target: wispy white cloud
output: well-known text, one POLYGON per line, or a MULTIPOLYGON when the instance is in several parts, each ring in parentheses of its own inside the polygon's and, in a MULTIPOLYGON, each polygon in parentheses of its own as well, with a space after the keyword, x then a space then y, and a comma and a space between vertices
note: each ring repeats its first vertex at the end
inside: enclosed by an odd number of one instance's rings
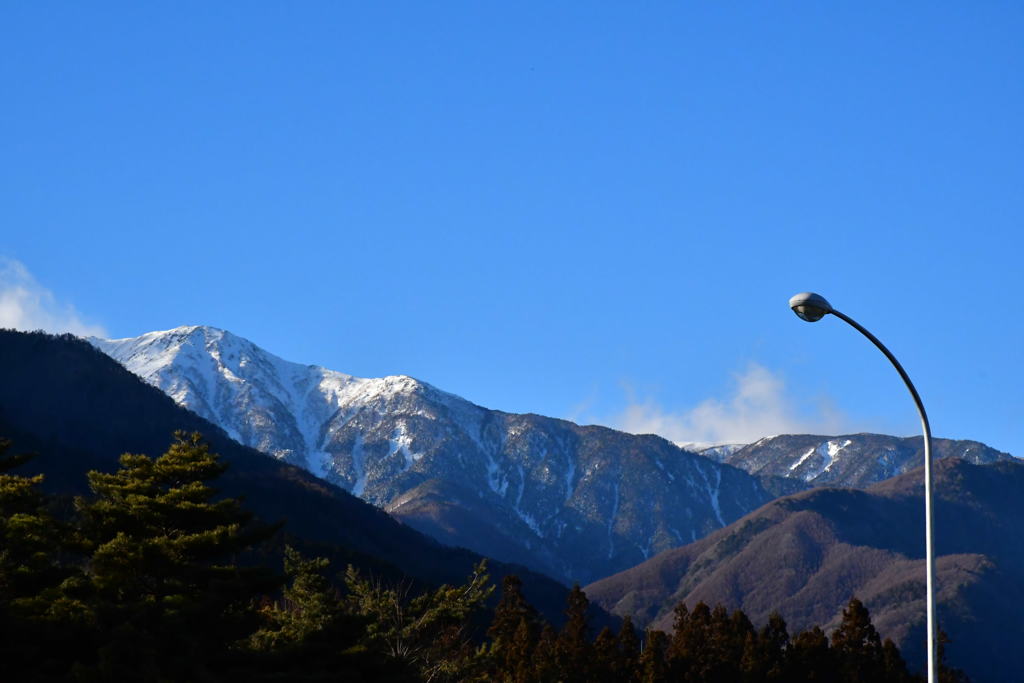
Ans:
POLYGON ((103 326, 84 321, 81 315, 70 303, 58 301, 52 292, 40 284, 22 263, 13 259, 0 257, 0 328, 11 328, 21 330, 43 330, 54 333, 68 332, 78 335, 108 336, 103 326))
POLYGON ((751 364, 745 371, 735 375, 735 386, 727 398, 708 398, 689 409, 677 412, 667 411, 651 399, 639 400, 631 395, 629 405, 620 413, 603 422, 614 428, 631 433, 654 433, 678 443, 748 443, 765 436, 790 433, 836 434, 850 431, 848 420, 825 399, 819 399, 811 411, 802 410, 786 392, 785 384, 781 376, 758 364, 751 364))

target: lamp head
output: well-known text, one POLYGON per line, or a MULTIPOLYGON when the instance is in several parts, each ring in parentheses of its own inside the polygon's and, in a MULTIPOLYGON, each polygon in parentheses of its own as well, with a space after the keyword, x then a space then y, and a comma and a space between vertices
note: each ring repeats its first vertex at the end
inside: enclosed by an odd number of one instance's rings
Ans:
POLYGON ((802 319, 809 322, 816 322, 822 318, 833 310, 831 306, 825 298, 815 293, 809 292, 804 292, 795 295, 789 299, 789 307, 802 319))

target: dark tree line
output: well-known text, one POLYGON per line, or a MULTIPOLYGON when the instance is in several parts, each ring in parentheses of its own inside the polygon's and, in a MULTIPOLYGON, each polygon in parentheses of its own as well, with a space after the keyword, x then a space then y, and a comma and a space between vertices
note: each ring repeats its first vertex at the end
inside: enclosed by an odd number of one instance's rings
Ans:
MULTIPOLYGON (((855 597, 850 600, 839 626, 829 637, 817 626, 791 637, 783 618, 776 613, 758 630, 741 610, 730 612, 720 605, 712 608, 700 601, 691 611, 684 603, 676 606, 673 631, 669 634, 650 629, 640 637, 628 616, 617 633, 606 627, 591 640, 587 628, 587 598, 577 585, 570 595, 566 612, 567 621, 559 633, 543 622, 521 595, 518 579, 507 576, 488 636, 485 680, 509 683, 763 683, 861 683, 911 683, 924 679, 910 674, 897 647, 889 638, 883 642, 872 624, 867 608, 855 597)), ((945 683, 967 680, 961 672, 943 668, 939 679, 945 683)))
POLYGON ((115 473, 88 472, 91 497, 75 499, 72 511, 40 493, 41 477, 14 474, 29 458, 8 453, 11 444, 0 441, 0 681, 462 681, 602 683, 814 681, 842 683, 866 680, 897 683, 913 681, 895 644, 880 640, 862 603, 851 599, 838 629, 828 637, 817 627, 791 637, 778 614, 757 630, 743 612, 701 604, 676 607, 673 633, 649 631, 640 636, 627 616, 620 629, 591 634, 586 596, 576 585, 568 597, 564 625, 556 630, 524 599, 518 577, 507 576, 488 628, 485 607, 493 590, 482 562, 464 584, 413 593, 406 585, 384 585, 350 567, 336 582, 326 559, 308 559, 289 547, 284 551, 284 574, 239 563, 239 556, 267 542, 278 528, 256 523, 237 499, 219 497, 212 484, 225 468, 197 434, 177 433, 170 449, 158 458, 125 453, 115 473))

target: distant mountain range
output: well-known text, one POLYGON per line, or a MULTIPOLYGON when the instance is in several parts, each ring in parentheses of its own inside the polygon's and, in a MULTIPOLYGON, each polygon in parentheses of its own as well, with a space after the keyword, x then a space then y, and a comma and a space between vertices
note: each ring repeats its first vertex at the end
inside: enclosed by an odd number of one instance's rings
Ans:
MULTIPOLYGON (((755 623, 764 623, 772 610, 779 610, 793 631, 819 624, 829 630, 837 624, 848 597, 855 595, 866 604, 882 637, 893 637, 910 663, 923 666, 925 604, 924 529, 922 470, 918 469, 863 490, 820 488, 779 498, 698 542, 666 552, 633 568, 585 587, 588 597, 617 615, 633 615, 640 625, 671 629, 673 607, 683 600, 691 607, 699 601, 743 609, 755 623)), ((954 457, 935 464, 938 619, 953 641, 947 649, 952 663, 965 669, 975 682, 1017 680, 1024 669, 1024 651, 1018 645, 1024 633, 1019 607, 1024 604, 1024 548, 1020 530, 1024 524, 1024 463, 1014 460, 979 466, 954 457)))
MULTIPOLYGON (((715 446, 696 454, 654 435, 634 435, 531 414, 511 414, 484 408, 405 375, 366 379, 315 366, 290 363, 229 332, 206 326, 189 326, 118 340, 90 339, 93 344, 182 405, 224 429, 234 439, 308 471, 347 490, 444 543, 527 566, 568 583, 593 581, 695 540, 735 520, 773 498, 818 485, 864 486, 907 470, 922 458, 913 440, 869 434, 829 437, 799 435, 769 437, 752 444, 715 446)), ((937 440, 937 456, 956 455, 978 463, 1011 457, 975 442, 937 440)))
MULTIPOLYGON (((835 486, 863 488, 924 465, 923 437, 899 437, 863 433, 841 436, 787 435, 766 437, 748 445, 713 446, 699 452, 719 462, 732 465, 760 478, 770 488, 774 488, 771 480, 783 480, 803 486, 835 486)), ((955 457, 976 464, 1013 460, 1012 456, 976 441, 933 438, 933 457, 938 458, 955 457)), ((776 484, 784 488, 788 484, 776 484)))
MULTIPOLYGON (((91 341, 125 364, 121 366, 76 338, 0 331, 0 435, 14 438, 18 450, 37 450, 48 488, 61 493, 81 493, 86 469, 112 469, 120 452, 161 453, 173 429, 201 430, 232 466, 219 484, 267 521, 286 519, 288 532, 341 562, 352 562, 381 576, 408 577, 423 583, 460 581, 479 555, 433 542, 412 528, 444 541, 549 573, 562 580, 597 580, 585 589, 595 602, 619 614, 633 614, 641 625, 669 626, 670 610, 679 600, 719 602, 744 609, 757 624, 778 608, 794 630, 815 623, 830 626, 851 593, 865 600, 883 636, 896 638, 911 661, 922 660, 923 588, 921 474, 917 469, 858 490, 875 479, 905 471, 921 458, 919 440, 864 434, 830 437, 802 435, 765 438, 753 444, 720 446, 699 456, 653 435, 639 436, 533 415, 517 415, 488 410, 411 378, 360 379, 321 368, 288 363, 225 331, 191 326, 128 340, 91 341), (816 488, 772 500, 772 487, 808 487, 825 482, 852 488, 816 488), (347 493, 354 490, 408 525, 347 493), (125 366, 172 395, 146 385, 125 366), (235 442, 255 443, 263 453, 235 442)), ((1024 652, 1013 646, 1024 632, 1017 611, 1024 598, 1024 542, 1020 543, 1024 463, 977 442, 937 440, 937 492, 940 618, 953 639, 949 656, 979 681, 1012 679, 1024 666, 1024 652)), ((523 575, 529 597, 554 619, 565 597, 565 587, 521 566, 495 563, 493 572, 523 575)))
POLYGON ((289 363, 226 331, 193 325, 122 340, 91 339, 92 343, 181 404, 219 426, 238 441, 305 469, 390 512, 394 516, 448 544, 466 547, 495 558, 517 562, 565 581, 585 583, 629 567, 663 551, 697 539, 751 511, 773 497, 755 478, 738 469, 688 452, 655 435, 636 436, 597 426, 583 427, 564 420, 491 411, 405 375, 366 380, 323 368, 289 363))

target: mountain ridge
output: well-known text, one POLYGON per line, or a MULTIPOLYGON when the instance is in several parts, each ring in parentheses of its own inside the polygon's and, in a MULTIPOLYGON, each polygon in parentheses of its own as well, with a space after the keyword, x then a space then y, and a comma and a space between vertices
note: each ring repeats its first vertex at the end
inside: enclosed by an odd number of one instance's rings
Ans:
MULTIPOLYGON (((105 354, 76 337, 0 330, 0 436, 11 439, 19 451, 35 451, 39 457, 24 467, 44 473, 44 489, 62 496, 88 495, 85 473, 90 470, 111 471, 118 467, 118 456, 124 452, 143 453, 156 457, 165 450, 175 430, 199 431, 228 468, 215 485, 223 495, 240 498, 264 523, 286 521, 285 532, 319 554, 330 554, 338 571, 348 563, 387 581, 413 581, 417 586, 461 583, 482 557, 465 549, 447 547, 393 518, 380 509, 301 469, 232 440, 221 428, 179 405, 163 392, 145 382, 105 354)), ((554 579, 536 573, 519 563, 489 562, 492 575, 518 574, 530 599, 550 620, 559 621, 568 590, 554 579)))
MULTIPOLYGON (((842 436, 776 435, 748 444, 711 444, 698 455, 655 435, 633 435, 596 425, 583 426, 561 419, 491 410, 403 374, 368 380, 315 365, 291 363, 226 330, 194 325, 117 340, 89 341, 182 405, 220 426, 239 441, 295 465, 362 498, 439 541, 528 566, 567 583, 588 583, 638 564, 663 551, 691 543, 747 514, 772 498, 824 484, 862 487, 907 469, 922 458, 911 439, 868 434, 842 436)), ((936 453, 988 462, 1011 457, 982 444, 936 439, 936 453)))
MULTIPOLYGON (((924 462, 923 436, 900 437, 862 432, 842 435, 786 434, 764 437, 750 444, 729 449, 713 448, 702 450, 701 454, 720 462, 738 467, 759 478, 771 489, 771 481, 787 480, 808 486, 836 486, 864 488, 922 466, 924 462)), ((954 457, 976 464, 1015 460, 1013 456, 978 441, 932 437, 933 459, 954 457)))
POLYGON ((479 549, 485 545, 501 559, 516 560, 566 582, 587 582, 630 566, 658 552, 698 538, 767 501, 772 495, 747 473, 688 452, 655 435, 631 435, 596 425, 582 426, 556 418, 489 410, 406 375, 367 380, 319 367, 287 362, 224 330, 200 326, 187 326, 120 340, 89 341, 183 405, 215 423, 246 444, 304 468, 450 544, 479 549), (479 534, 462 533, 446 517, 465 515, 473 508, 479 534), (442 502, 435 493, 442 484, 458 495, 442 502), (409 499, 414 491, 423 493, 423 501, 409 499))
MULTIPOLYGON (((744 610, 756 624, 777 609, 794 631, 817 623, 827 630, 838 623, 844 602, 854 594, 867 605, 882 637, 893 637, 910 663, 924 662, 924 545, 923 474, 920 468, 865 489, 821 487, 775 499, 732 524, 692 544, 669 550, 635 567, 585 586, 592 600, 618 616, 633 615, 639 625, 671 629, 672 609, 680 600, 691 606, 701 600, 744 610)), ((1024 655, 1013 646, 1023 632, 1016 609, 1024 595, 1024 547, 1012 541, 1024 519, 1024 503, 1018 493, 1024 482, 1024 463, 1015 460, 976 465, 954 457, 935 463, 937 583, 940 625, 953 639, 948 651, 953 665, 964 667, 975 681, 1000 681, 1024 665, 1024 655)))

